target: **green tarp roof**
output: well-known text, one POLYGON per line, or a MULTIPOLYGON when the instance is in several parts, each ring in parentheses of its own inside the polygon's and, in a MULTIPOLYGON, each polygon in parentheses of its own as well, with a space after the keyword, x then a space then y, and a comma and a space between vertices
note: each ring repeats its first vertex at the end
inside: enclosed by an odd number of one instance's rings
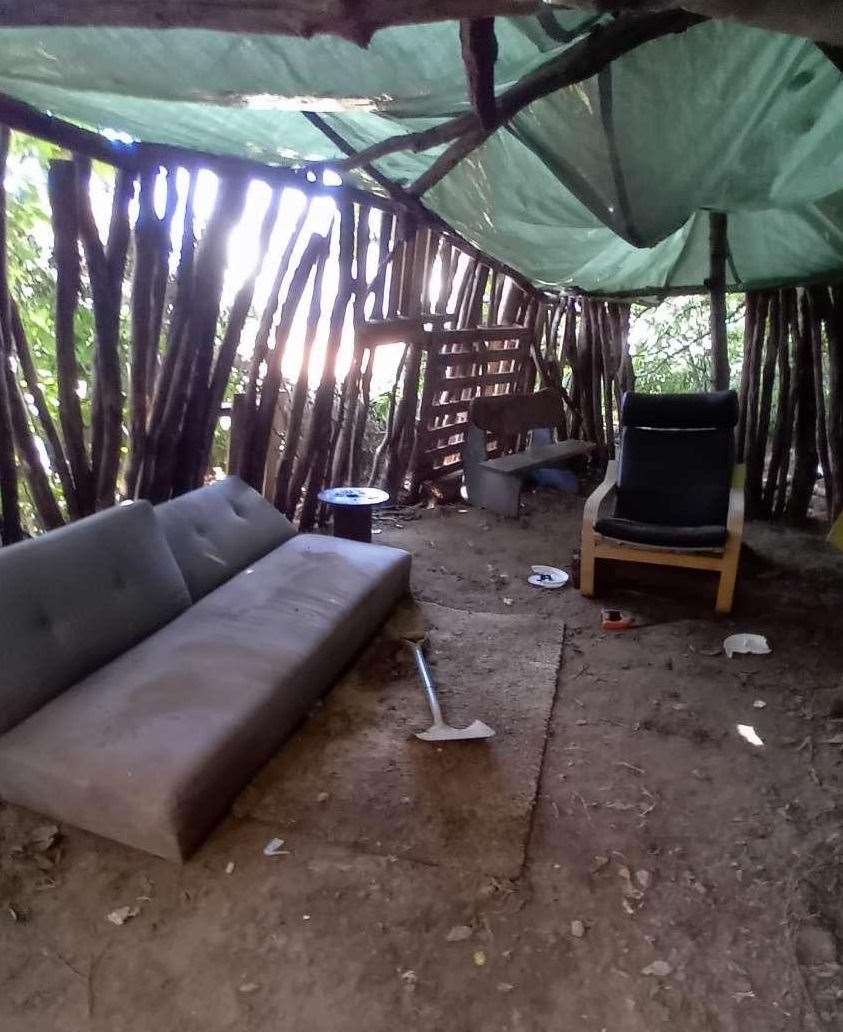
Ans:
MULTIPOLYGON (((533 103, 425 195, 425 202, 483 250, 516 268, 537 284, 612 294, 701 287, 708 274, 707 208, 729 212, 730 282, 751 286, 843 276, 843 75, 810 41, 731 24, 710 22, 642 46, 614 62, 607 73, 533 103)), ((0 92, 86 126, 123 131, 135 138, 283 164, 343 156, 301 113, 318 110, 338 133, 359 149, 396 133, 426 128, 469 110, 457 30, 454 22, 381 30, 366 50, 329 36, 313 39, 203 31, 84 28, 6 29, 0 31, 0 92)), ((567 47, 596 23, 583 12, 547 11, 540 17, 497 19, 496 89, 502 90, 567 47)), ((384 157, 377 167, 396 182, 410 183, 429 166, 441 150, 384 157)))

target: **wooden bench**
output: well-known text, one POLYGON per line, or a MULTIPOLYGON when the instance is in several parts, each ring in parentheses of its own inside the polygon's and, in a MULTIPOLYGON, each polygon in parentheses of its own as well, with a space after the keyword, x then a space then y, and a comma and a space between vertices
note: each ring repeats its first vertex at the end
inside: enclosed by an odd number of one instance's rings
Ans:
POLYGON ((546 389, 529 395, 515 394, 478 397, 472 401, 462 447, 462 460, 467 495, 470 503, 509 517, 517 517, 524 478, 536 470, 588 455, 595 447, 590 443, 572 440, 531 444, 526 450, 489 459, 487 455, 487 432, 499 439, 511 438, 542 429, 553 429, 559 424, 562 412, 562 397, 556 390, 546 389))

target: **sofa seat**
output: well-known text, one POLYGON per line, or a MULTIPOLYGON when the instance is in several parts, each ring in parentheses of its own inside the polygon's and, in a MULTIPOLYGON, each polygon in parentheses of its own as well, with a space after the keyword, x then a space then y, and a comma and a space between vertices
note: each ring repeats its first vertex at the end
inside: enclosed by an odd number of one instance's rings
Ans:
POLYGON ((66 691, 0 737, 0 797, 169 859, 183 859, 202 841, 246 781, 265 763, 371 636, 409 586, 410 555, 402 550, 303 533, 249 566, 157 632, 66 691))

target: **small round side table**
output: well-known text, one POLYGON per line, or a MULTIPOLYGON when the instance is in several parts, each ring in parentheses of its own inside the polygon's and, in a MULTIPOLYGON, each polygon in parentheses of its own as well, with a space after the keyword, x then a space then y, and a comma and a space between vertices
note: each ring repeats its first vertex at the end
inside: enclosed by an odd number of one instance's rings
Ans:
POLYGON ((321 501, 331 506, 333 511, 334 536, 369 543, 372 538, 372 511, 375 506, 381 505, 389 500, 389 496, 385 491, 371 488, 335 487, 321 491, 318 496, 321 501))

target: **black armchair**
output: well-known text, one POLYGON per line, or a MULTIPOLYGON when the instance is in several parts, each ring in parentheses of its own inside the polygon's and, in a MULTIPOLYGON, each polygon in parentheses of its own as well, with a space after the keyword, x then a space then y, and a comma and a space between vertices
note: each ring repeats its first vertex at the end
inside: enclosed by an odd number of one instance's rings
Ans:
POLYGON ((619 461, 609 463, 605 480, 586 502, 582 533, 581 592, 593 596, 596 559, 605 559, 716 570, 721 574, 716 606, 718 613, 731 611, 743 529, 743 501, 744 467, 734 465, 734 428, 739 413, 735 391, 702 394, 650 395, 630 392, 624 396, 621 413, 622 426, 619 461), (601 514, 601 506, 611 493, 615 496, 614 512, 601 514))

